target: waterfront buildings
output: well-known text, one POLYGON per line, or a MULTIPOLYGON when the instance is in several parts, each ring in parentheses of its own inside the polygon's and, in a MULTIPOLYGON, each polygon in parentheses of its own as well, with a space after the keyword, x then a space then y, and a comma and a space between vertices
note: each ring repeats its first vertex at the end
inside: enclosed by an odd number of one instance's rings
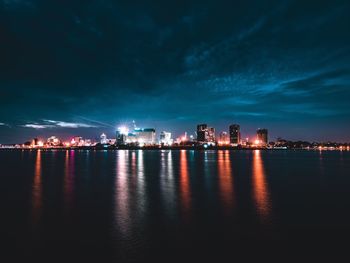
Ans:
POLYGON ((203 143, 215 144, 215 128, 211 127, 208 127, 207 124, 200 124, 198 125, 197 126, 197 142, 200 143, 205 144, 203 143))
POLYGON ((116 133, 117 137, 116 136, 116 141, 117 145, 136 144, 140 146, 151 145, 155 145, 156 143, 156 132, 154 128, 136 128, 136 126, 132 132, 128 132, 128 128, 119 128, 116 133))
POLYGON ((156 144, 156 132, 154 128, 137 128, 133 130, 137 141, 140 145, 152 145, 156 144))
POLYGON ((108 140, 106 135, 107 134, 103 133, 100 135, 100 143, 103 144, 108 144, 108 140))
POLYGON ((116 132, 116 144, 119 145, 125 145, 127 140, 127 138, 129 131, 127 127, 123 126, 122 126, 118 128, 116 132))
POLYGON ((70 146, 84 146, 84 142, 85 143, 82 137, 76 136, 73 138, 72 139, 70 143, 70 146))
POLYGON ((240 144, 241 142, 241 136, 240 129, 240 125, 236 124, 233 124, 229 126, 229 130, 230 144, 233 144, 231 145, 236 146, 240 144))
POLYGON ((207 124, 200 124, 198 125, 197 126, 197 142, 201 142, 205 143, 206 142, 208 137, 208 133, 207 124))
POLYGON ((258 129, 257 132, 256 144, 263 145, 261 146, 266 146, 268 143, 268 130, 266 129, 258 129))
POLYGON ((52 136, 48 138, 47 141, 47 145, 50 146, 57 146, 61 145, 61 141, 55 136, 52 136))
POLYGON ((224 131, 225 132, 221 132, 219 136, 218 144, 221 145, 229 145, 230 143, 229 137, 228 133, 224 131))
POLYGON ((160 134, 159 143, 165 145, 172 145, 173 141, 171 137, 171 133, 170 132, 162 131, 160 134))

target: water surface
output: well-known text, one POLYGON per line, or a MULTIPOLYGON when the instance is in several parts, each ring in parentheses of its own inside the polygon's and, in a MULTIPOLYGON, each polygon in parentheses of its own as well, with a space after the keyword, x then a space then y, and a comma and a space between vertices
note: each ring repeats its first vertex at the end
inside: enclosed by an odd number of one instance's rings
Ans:
POLYGON ((181 261, 207 259, 217 260, 229 257, 233 260, 242 257, 247 259, 256 256, 289 258, 289 254, 306 251, 314 258, 323 254, 321 249, 332 250, 332 257, 339 254, 347 243, 350 232, 350 152, 344 151, 200 151, 186 150, 84 151, 64 150, 38 151, 2 150, 0 154, 0 202, 1 206, 0 229, 3 257, 56 261, 93 260, 104 262, 144 261, 149 259, 165 261, 181 261))

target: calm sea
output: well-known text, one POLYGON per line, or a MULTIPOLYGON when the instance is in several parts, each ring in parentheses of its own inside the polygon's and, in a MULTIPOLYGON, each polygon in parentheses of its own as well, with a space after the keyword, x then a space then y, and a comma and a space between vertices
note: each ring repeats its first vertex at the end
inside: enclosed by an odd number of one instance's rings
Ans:
POLYGON ((279 259, 284 262, 291 258, 298 259, 306 251, 311 260, 326 255, 333 258, 340 255, 345 256, 350 240, 350 151, 232 151, 154 150, 86 151, 62 150, 40 151, 1 150, 0 155, 0 202, 1 208, 0 223, 1 257, 25 260, 42 260, 48 262, 83 262, 87 260, 99 262, 121 262, 155 260, 165 262, 174 261, 183 262, 207 259, 217 262, 232 262, 242 258, 279 259))

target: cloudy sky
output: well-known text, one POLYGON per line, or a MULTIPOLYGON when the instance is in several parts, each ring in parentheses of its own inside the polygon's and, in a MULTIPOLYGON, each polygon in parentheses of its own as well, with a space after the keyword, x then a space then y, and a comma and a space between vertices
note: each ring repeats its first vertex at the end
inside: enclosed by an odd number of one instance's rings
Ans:
POLYGON ((135 119, 137 126, 154 127, 158 130, 170 130, 176 135, 186 131, 193 134, 197 123, 208 123, 219 131, 226 130, 230 123, 241 123, 243 135, 252 137, 257 128, 269 128, 271 140, 279 136, 290 139, 350 141, 350 1, 293 1, 278 0, 274 1, 200 1, 178 0, 174 1, 50 0, 0 0, 0 143, 21 142, 36 136, 59 135, 66 138, 75 135, 95 138, 103 131, 112 138, 116 126, 130 123, 135 119))

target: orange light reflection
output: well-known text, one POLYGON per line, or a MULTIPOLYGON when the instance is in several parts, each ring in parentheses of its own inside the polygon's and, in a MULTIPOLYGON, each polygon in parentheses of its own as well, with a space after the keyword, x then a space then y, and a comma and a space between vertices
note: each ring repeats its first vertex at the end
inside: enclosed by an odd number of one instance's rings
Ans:
POLYGON ((218 153, 218 171, 219 183, 220 193, 225 213, 229 213, 232 209, 234 204, 234 195, 233 182, 231 166, 230 153, 229 151, 225 151, 219 150, 218 153))
POLYGON ((32 204, 33 222, 34 224, 38 223, 39 220, 41 216, 42 210, 42 177, 41 156, 41 150, 37 150, 36 157, 35 167, 35 171, 32 189, 32 204))
POLYGON ((266 176, 264 170, 263 161, 261 157, 261 151, 259 150, 254 150, 253 155, 253 184, 254 198, 256 206, 257 211, 261 218, 261 219, 265 221, 269 219, 270 213, 270 201, 268 189, 266 180, 266 176))
POLYGON ((188 165, 187 156, 187 151, 185 150, 181 150, 180 153, 180 198, 184 214, 188 214, 191 206, 190 188, 189 177, 188 165))

